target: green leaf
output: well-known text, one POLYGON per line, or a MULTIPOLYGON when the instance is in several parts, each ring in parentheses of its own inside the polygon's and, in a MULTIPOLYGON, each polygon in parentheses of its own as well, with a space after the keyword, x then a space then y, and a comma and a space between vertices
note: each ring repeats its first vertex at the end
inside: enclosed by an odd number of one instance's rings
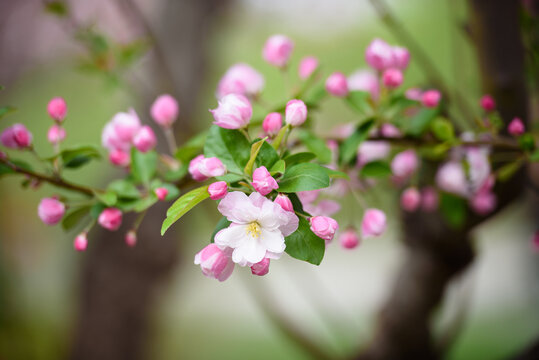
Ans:
POLYGON ((185 143, 182 147, 178 148, 174 156, 183 163, 187 163, 188 162, 197 155, 202 152, 208 133, 207 131, 203 131, 195 136, 185 143))
POLYGON ((526 133, 524 134, 518 138, 518 142, 521 148, 522 149, 526 151, 533 151, 535 148, 535 140, 532 134, 530 133, 526 133))
POLYGON ((360 172, 360 176, 365 177, 372 177, 379 178, 391 176, 392 172, 390 166, 388 162, 382 161, 373 161, 366 164, 361 168, 360 172))
POLYGON ((185 194, 175 201, 172 205, 167 211, 167 217, 164 221, 162 225, 161 232, 161 236, 166 232, 168 228, 184 215, 186 213, 198 204, 204 200, 209 197, 208 186, 204 186, 195 189, 185 194))
POLYGON ((0 107, 0 119, 1 119, 8 114, 16 111, 17 110, 15 107, 9 106, 2 106, 4 107, 0 107))
POLYGON ((353 109, 360 113, 364 114, 372 110, 369 103, 370 93, 366 91, 351 91, 345 99, 349 106, 353 109))
POLYGON ((438 140, 443 141, 447 141, 452 139, 455 137, 454 128, 450 121, 442 117, 438 117, 431 123, 430 128, 433 134, 438 140))
POLYGON ((310 226, 308 222, 305 218, 301 217, 300 216, 298 229, 293 233, 285 238, 286 247, 285 250, 289 255, 297 259, 305 261, 315 265, 319 265, 324 257, 325 247, 325 241, 316 235, 310 230, 310 226))
POLYGON ((126 179, 113 180, 108 186, 107 189, 117 194, 118 198, 131 199, 136 199, 141 197, 140 193, 135 184, 130 181, 126 179))
POLYGON ((532 154, 530 156, 530 161, 534 162, 538 162, 539 160, 539 150, 537 150, 532 154))
POLYGON ((276 150, 278 149, 282 141, 286 134, 289 130, 290 129, 290 125, 287 124, 279 130, 278 134, 276 136, 273 140, 272 145, 272 147, 276 150))
POLYGON ((314 89, 306 96, 304 97, 304 101, 307 107, 316 107, 320 101, 324 99, 328 94, 326 90, 324 85, 319 85, 314 89))
POLYGON ((216 226, 211 236, 210 241, 211 242, 213 243, 214 241, 215 235, 221 230, 230 226, 231 222, 225 217, 223 215, 219 221, 216 226))
POLYGON ((278 174, 282 174, 284 173, 286 168, 286 164, 284 160, 280 159, 282 160, 278 160, 269 170, 269 171, 272 176, 274 176, 278 174))
POLYGON ((347 173, 340 171, 335 170, 325 167, 325 170, 329 177, 332 178, 336 178, 345 179, 349 180, 349 177, 347 173))
POLYGON ((310 151, 316 155, 320 162, 326 164, 331 162, 332 156, 331 150, 327 147, 326 142, 319 138, 309 131, 301 129, 298 132, 298 136, 303 143, 310 151))
MULTIPOLYGON (((204 148, 204 155, 207 157, 218 157, 230 172, 243 173, 244 168, 249 159, 251 145, 242 133, 237 130, 224 129, 216 125, 212 125, 209 131, 208 136, 204 148)), ((232 174, 228 174, 217 179, 232 182, 242 179, 241 176, 232 174)))
POLYGON ((105 191, 107 192, 94 191, 94 195, 104 204, 110 207, 115 205, 117 201, 117 194, 110 190, 105 191))
POLYGON ((406 134, 417 137, 423 134, 437 115, 440 109, 437 108, 424 108, 419 110, 417 114, 412 117, 407 124, 405 131, 406 134))
POLYGON ((48 1, 50 2, 45 2, 44 7, 45 5, 45 11, 49 13, 60 17, 64 17, 68 13, 68 9, 66 4, 62 1, 48 1))
POLYGON ((84 207, 80 207, 72 210, 65 215, 62 220, 62 228, 67 231, 71 229, 77 225, 81 220, 83 218, 90 213, 91 206, 84 206, 84 207))
POLYGON ((286 170, 282 178, 279 183, 279 187, 278 191, 287 193, 292 192, 314 190, 327 187, 329 186, 329 177, 326 168, 314 163, 301 163, 288 168, 286 170))
POLYGON ((300 200, 296 193, 291 193, 286 195, 288 196, 288 197, 291 201, 295 212, 308 216, 312 216, 303 209, 303 205, 300 200))
POLYGON ((134 146, 131 152, 131 172, 133 177, 136 181, 141 182, 145 184, 149 184, 150 180, 154 177, 157 169, 157 153, 153 150, 146 153, 139 152, 134 146))
POLYGON ((520 159, 516 160, 516 161, 506 164, 499 169, 498 169, 497 173, 497 177, 499 181, 504 182, 510 179, 520 168, 523 164, 523 161, 520 159))
POLYGON ((252 175, 253 170, 253 166, 260 150, 262 146, 266 141, 267 137, 264 138, 252 144, 250 152, 250 157, 246 165, 245 166, 244 171, 248 176, 252 175))
MULTIPOLYGON (((12 168, 7 165, 3 163, 0 163, 0 176, 14 174, 18 174, 12 168)), ((23 161, 10 159, 9 161, 13 164, 23 169, 30 170, 32 169, 30 165, 27 163, 23 161)))
POLYGON ((375 122, 374 118, 369 118, 360 125, 353 134, 349 137, 341 144, 339 153, 340 155, 341 162, 347 164, 351 162, 356 156, 359 145, 368 138, 369 133, 375 122))
POLYGON ((299 152, 301 153, 292 154, 287 156, 284 160, 286 164, 287 167, 291 167, 293 165, 300 163, 308 162, 316 158, 316 155, 310 152, 299 152))
MULTIPOLYGON (((92 145, 83 145, 75 147, 69 148, 62 150, 59 156, 61 157, 64 167, 74 169, 86 164, 93 159, 100 159, 101 157, 99 150, 96 146, 92 145)), ((57 157, 53 157, 48 159, 54 160, 57 157)))
POLYGON ((136 212, 141 212, 147 209, 155 204, 158 200, 155 194, 152 193, 147 196, 143 198, 136 201, 137 202, 133 204, 133 210, 136 212))
POLYGON ((165 180, 168 181, 172 182, 176 182, 184 177, 188 172, 188 163, 183 163, 178 169, 174 170, 171 169, 167 171, 164 175, 165 180))
POLYGON ((90 214, 93 219, 97 220, 102 211, 107 207, 105 205, 101 203, 96 203, 98 204, 93 205, 90 210, 90 214))
POLYGON ((256 158, 255 163, 256 167, 265 166, 268 170, 272 168, 279 160, 279 156, 274 148, 268 143, 264 142, 261 147, 257 157, 256 158))
POLYGON ((440 210, 442 215, 448 224, 453 227, 458 228, 462 227, 466 221, 467 213, 467 205, 466 200, 460 197, 451 194, 445 193, 441 193, 440 206, 440 210))

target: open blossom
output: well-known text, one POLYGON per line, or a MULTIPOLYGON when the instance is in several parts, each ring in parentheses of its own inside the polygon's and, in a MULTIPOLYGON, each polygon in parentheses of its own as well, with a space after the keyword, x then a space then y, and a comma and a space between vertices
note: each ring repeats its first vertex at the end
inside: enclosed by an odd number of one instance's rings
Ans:
POLYGON ((390 68, 386 70, 385 70, 382 76, 382 79, 383 83, 387 88, 392 89, 399 87, 402 83, 404 78, 403 77, 401 70, 394 68, 390 68))
POLYGON ((87 233, 85 232, 83 232, 81 233, 75 237, 74 242, 74 249, 77 251, 82 251, 86 250, 88 243, 87 237, 87 233))
POLYGON ((422 189, 421 194, 421 207, 423 211, 427 212, 431 212, 436 210, 438 206, 438 195, 435 189, 431 187, 426 187, 422 189))
POLYGON ((410 187, 405 190, 401 195, 401 205, 403 209, 407 211, 412 212, 416 211, 419 207, 421 200, 421 195, 417 188, 413 187, 410 187))
POLYGON ((391 46, 384 41, 380 39, 376 38, 369 44, 366 50, 365 55, 366 62, 373 68, 377 70, 383 70, 388 67, 392 65, 393 59, 393 51, 391 46))
POLYGON ((54 145, 59 143, 64 140, 66 136, 66 132, 64 128, 54 123, 48 131, 47 136, 48 141, 52 144, 54 145))
POLYGON ((151 127, 147 126, 142 126, 133 139, 133 145, 141 152, 145 153, 154 148, 157 142, 156 137, 151 127))
POLYGON ((104 209, 101 213, 98 218, 98 223, 103 227, 111 231, 115 231, 121 226, 122 220, 122 212, 116 208, 111 207, 104 209))
POLYGON ((109 160, 113 165, 121 167, 127 167, 130 163, 130 155, 129 153, 122 150, 115 150, 117 149, 113 150, 109 153, 109 160))
POLYGON ((111 121, 117 136, 123 141, 127 142, 131 142, 141 127, 141 124, 138 116, 134 110, 130 109, 128 113, 120 112, 115 115, 114 116, 111 121))
POLYGON ((221 282, 226 280, 232 273, 234 268, 234 262, 232 262, 229 255, 215 244, 209 244, 194 256, 194 263, 201 266, 202 272, 206 277, 218 279, 221 282))
POLYGON ((437 107, 441 99, 441 93, 437 90, 428 90, 424 92, 423 92, 421 96, 421 101, 424 107, 432 108, 437 107))
POLYGON ((209 195, 212 200, 218 200, 223 198, 226 196, 228 188, 227 183, 224 181, 219 181, 213 183, 209 185, 208 190, 209 195))
POLYGON ((65 118, 67 113, 67 106, 65 100, 61 97, 56 97, 52 99, 51 99, 48 104, 47 106, 47 110, 50 117, 54 120, 58 122, 62 122, 65 118))
POLYGON ((356 90, 369 92, 373 100, 378 100, 380 93, 380 88, 378 78, 371 70, 365 69, 363 70, 359 70, 350 75, 347 80, 349 90, 352 91, 356 90))
POLYGON ((204 155, 200 155, 191 160, 189 167, 189 172, 195 181, 203 181, 211 177, 223 176, 226 172, 226 167, 219 159, 215 157, 205 158, 204 155))
POLYGON ((508 133, 513 136, 517 136, 522 135, 525 131, 525 129, 524 124, 520 118, 516 117, 509 123, 508 128, 508 133))
POLYGON ((349 92, 347 78, 343 73, 339 72, 335 72, 328 77, 326 81, 325 86, 327 92, 334 96, 339 97, 346 97, 349 92))
POLYGON ((153 103, 150 110, 150 113, 154 121, 161 126, 166 128, 171 126, 176 120, 178 116, 179 112, 179 107, 178 103, 175 98, 168 94, 163 94, 158 97, 153 103))
POLYGON ((451 161, 442 165, 438 170, 436 176, 436 182, 438 187, 443 190, 452 193, 463 196, 468 196, 468 186, 465 172, 463 166, 460 162, 455 161, 451 161))
POLYGON ((239 129, 248 125, 252 115, 252 107, 250 102, 245 96, 238 94, 229 94, 218 100, 218 108, 209 111, 213 114, 214 120, 214 124, 226 129, 239 129))
POLYGON ((30 147, 32 143, 33 136, 24 125, 20 124, 15 124, 5 129, 0 136, 0 143, 4 146, 8 148, 17 149, 24 149, 30 147))
POLYGON ((228 69, 224 76, 221 79, 218 85, 217 92, 217 97, 221 98, 229 94, 238 94, 250 97, 258 95, 262 90, 264 86, 264 78, 261 73, 260 73, 249 65, 242 63, 234 65, 228 69))
POLYGON ((469 165, 468 177, 470 190, 473 192, 477 192, 483 185, 491 175, 491 166, 488 155, 488 150, 482 148, 472 147, 466 149, 465 153, 466 159, 469 165))
POLYGON ((307 108, 305 104, 302 100, 293 99, 288 102, 285 109, 285 122, 292 126, 298 126, 302 125, 305 121, 307 117, 307 108))
POLYGON ((393 46, 391 50, 392 56, 392 62, 391 66, 398 69, 402 70, 406 69, 409 63, 410 59, 410 55, 409 51, 405 48, 403 47, 393 46))
POLYGON ((266 275, 269 271, 270 259, 268 258, 264 258, 263 260, 257 263, 252 265, 250 268, 253 275, 262 276, 266 275))
POLYGON ((282 117, 280 113, 276 112, 272 112, 267 115, 264 120, 262 124, 263 129, 266 135, 270 136, 271 137, 275 136, 278 133, 282 126, 282 117))
POLYGON ((363 238, 371 237, 375 236, 379 236, 385 231, 386 227, 386 216, 384 212, 378 209, 367 209, 364 214, 361 227, 362 234, 363 238))
POLYGON ((65 213, 65 205, 61 202, 55 198, 45 198, 41 200, 41 201, 38 207, 38 216, 45 224, 50 225, 55 225, 61 220, 65 213))
POLYGON ((294 232, 298 228, 299 218, 292 212, 283 210, 279 204, 275 203, 256 192, 248 196, 242 192, 229 192, 220 203, 217 209, 233 223, 227 228, 219 231, 215 237, 215 244, 222 248, 233 248, 232 260, 242 266, 250 266, 259 262, 266 257, 275 259, 281 256, 285 248, 284 238, 294 232))
POLYGON ((418 158, 414 150, 404 150, 406 151, 401 152, 394 157, 391 163, 391 168, 393 175, 399 178, 404 179, 409 177, 417 170, 418 164, 418 158))
POLYGON ((311 232, 312 230, 314 234, 328 242, 332 240, 335 234, 339 227, 338 222, 332 218, 324 216, 314 216, 309 219, 311 232))
POLYGON ((318 60, 316 57, 310 56, 305 56, 300 62, 298 71, 300 79, 305 80, 309 78, 314 72, 317 69, 318 65, 318 60))
POLYGON ((494 98, 490 95, 487 94, 487 95, 482 96, 480 100, 480 106, 487 112, 489 112, 495 110, 496 106, 496 104, 494 98))
POLYGON ((291 39, 283 35, 274 35, 269 37, 264 46, 263 51, 263 57, 265 61, 274 66, 282 68, 286 66, 288 62, 294 47, 294 44, 291 39))
POLYGON ((268 194, 273 190, 279 187, 275 179, 271 175, 265 166, 262 166, 256 169, 255 169, 252 176, 253 178, 252 184, 255 190, 264 196, 268 194))
POLYGON ((293 204, 292 204, 291 200, 287 196, 283 194, 279 194, 275 199, 274 202, 280 205, 283 210, 287 211, 294 212, 293 204))
POLYGON ((164 201, 166 198, 169 192, 167 188, 161 187, 159 187, 154 190, 154 191, 156 195, 159 200, 164 201))
POLYGON ((360 238, 359 235, 356 230, 352 227, 350 228, 349 228, 345 231, 339 236, 339 241, 342 247, 346 249, 352 249, 358 246, 360 242, 360 238))

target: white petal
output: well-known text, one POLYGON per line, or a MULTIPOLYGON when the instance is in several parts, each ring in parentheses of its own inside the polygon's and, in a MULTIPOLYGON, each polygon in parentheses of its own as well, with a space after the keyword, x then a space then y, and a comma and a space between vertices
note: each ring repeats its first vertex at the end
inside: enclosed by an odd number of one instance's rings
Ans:
POLYGON ((216 234, 214 239, 215 243, 220 247, 228 247, 235 248, 239 246, 244 242, 251 240, 251 239, 247 234, 247 225, 238 225, 234 226, 230 226, 227 228, 221 230, 216 234))
POLYGON ((251 241, 244 241, 240 246, 236 247, 232 255, 232 260, 236 263, 241 264, 247 262, 254 264, 259 262, 265 257, 266 249, 259 241, 255 241, 251 239, 251 241))
POLYGON ((285 212, 285 216, 287 217, 287 222, 279 228, 279 229, 285 237, 291 234, 297 230, 298 228, 299 222, 299 218, 294 213, 290 212, 285 212))
POLYGON ((218 210, 230 221, 235 223, 246 224, 256 220, 260 210, 252 204, 252 203, 245 193, 236 191, 228 193, 221 201, 218 206, 218 210))
POLYGON ((282 234, 279 230, 273 231, 269 231, 263 228, 261 230, 261 235, 258 241, 263 245, 266 250, 275 253, 281 253, 285 250, 285 245, 284 238, 282 234))

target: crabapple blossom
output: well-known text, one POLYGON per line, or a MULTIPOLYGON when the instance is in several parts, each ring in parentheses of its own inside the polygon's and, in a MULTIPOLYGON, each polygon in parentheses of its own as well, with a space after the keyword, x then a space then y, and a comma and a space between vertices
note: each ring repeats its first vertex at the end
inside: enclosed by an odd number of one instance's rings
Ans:
POLYGON ((178 116, 179 112, 179 107, 178 103, 174 97, 168 94, 163 94, 156 98, 151 107, 150 113, 154 121, 162 127, 167 128, 171 126, 176 120, 178 116))
POLYGON ((215 244, 209 244, 196 254, 194 259, 194 263, 201 266, 202 272, 206 277, 214 278, 221 282, 229 278, 233 271, 234 267, 234 262, 231 261, 229 254, 225 251, 221 249, 215 244))
POLYGON ((155 189, 154 192, 159 200, 164 201, 166 198, 169 192, 167 188, 163 187, 159 187, 155 189))
POLYGON ((409 51, 405 48, 403 47, 393 46, 391 50, 392 58, 392 62, 391 66, 398 69, 402 70, 406 69, 409 63, 410 59, 410 55, 409 51))
POLYGON ((314 234, 328 242, 332 240, 335 234, 339 227, 338 222, 332 218, 325 216, 316 216, 309 218, 311 232, 312 230, 314 234))
POLYGON ((238 94, 250 97, 255 97, 261 92, 264 86, 264 77, 257 70, 246 64, 242 63, 238 63, 229 68, 220 81, 217 88, 217 97, 221 98, 229 94, 238 94))
POLYGON ((65 119, 67 112, 67 106, 65 100, 61 97, 55 97, 50 100, 47 106, 47 111, 50 117, 57 122, 61 122, 65 119))
POLYGON ((248 125, 252 115, 252 107, 250 102, 245 96, 238 94, 229 94, 218 100, 218 106, 216 109, 210 110, 214 118, 214 124, 226 129, 238 129, 246 127, 248 125))
POLYGON ((352 227, 351 227, 347 229, 339 236, 339 241, 342 247, 346 249, 352 249, 358 246, 360 242, 360 239, 359 235, 356 230, 352 227))
POLYGON ((40 203, 38 207, 38 216, 45 224, 50 225, 55 225, 61 220, 65 213, 65 205, 57 199, 53 197, 49 198, 43 198, 40 203))
POLYGON ((403 136, 402 132, 395 126, 391 124, 387 123, 382 125, 380 128, 380 132, 383 137, 388 138, 399 138, 403 136))
POLYGON ((147 126, 142 126, 136 134, 133 139, 133 145, 141 152, 145 153, 154 148, 157 142, 156 137, 151 127, 147 126))
POLYGON ((133 230, 131 230, 127 232, 124 239, 126 244, 130 247, 134 247, 136 244, 137 240, 137 236, 135 231, 133 230))
POLYGON ((361 230, 363 238, 380 236, 384 232, 386 228, 386 216, 384 212, 378 209, 371 208, 366 210, 363 217, 361 226, 361 230))
POLYGON ((200 155, 191 160, 189 167, 189 172, 192 176, 194 180, 199 181, 203 181, 211 177, 223 176, 226 172, 226 167, 219 159, 215 157, 205 158, 204 155, 200 155))
POLYGON ((525 132, 525 128, 524 124, 520 118, 516 117, 509 123, 509 124, 507 129, 509 134, 513 136, 517 136, 521 135, 525 132))
POLYGON ((110 207, 103 210, 100 214, 98 218, 98 222, 102 227, 111 231, 115 231, 121 226, 122 220, 122 211, 114 207, 110 207))
POLYGON ((417 188, 413 187, 410 187, 403 191, 401 195, 401 205, 403 209, 409 212, 412 212, 416 211, 419 207, 421 201, 421 197, 420 193, 417 188))
POLYGON ((300 62, 298 71, 300 79, 305 80, 309 78, 316 70, 318 66, 319 63, 317 58, 312 56, 305 56, 300 62))
POLYGON ((369 44, 366 50, 365 55, 366 62, 373 68, 380 71, 392 65, 393 59, 393 51, 391 46, 384 41, 380 39, 376 38, 369 44))
POLYGON ((77 251, 85 251, 87 247, 88 243, 87 237, 87 233, 86 232, 82 232, 75 237, 74 242, 74 249, 77 251))
POLYGON ((252 265, 250 268, 251 268, 251 272, 253 275, 262 276, 266 275, 269 271, 270 259, 268 258, 264 258, 264 259, 257 263, 252 265))
POLYGON ((17 149, 23 149, 31 147, 32 143, 33 136, 23 124, 19 124, 17 123, 5 129, 0 136, 0 143, 4 146, 8 148, 17 149))
POLYGON ((417 170, 418 166, 418 158, 414 150, 409 149, 401 152, 394 157, 391 163, 391 169, 394 176, 401 179, 405 179, 409 177, 417 170))
POLYGON ((382 79, 383 83, 387 88, 392 89, 399 87, 402 84, 403 80, 403 75, 401 71, 401 70, 394 68, 390 68, 385 70, 382 76, 382 79))
POLYGON ((285 109, 285 122, 292 126, 298 126, 302 125, 305 121, 307 117, 307 108, 305 104, 302 100, 293 99, 288 102, 285 109))
POLYGON ((358 148, 357 157, 357 165, 362 166, 370 162, 386 158, 389 154, 391 148, 389 143, 385 141, 372 141, 371 140, 362 142, 358 148))
POLYGON ((469 186, 472 192, 477 192, 481 186, 485 183, 489 177, 491 173, 491 167, 490 162, 488 156, 488 150, 484 148, 471 147, 466 149, 465 153, 466 159, 469 165, 469 169, 468 173, 469 179, 469 186))
POLYGON ((264 197, 259 192, 254 192, 248 196, 244 192, 228 192, 218 205, 218 210, 232 223, 229 227, 221 230, 215 236, 215 244, 222 248, 232 248, 232 260, 242 266, 250 266, 259 262, 266 257, 276 259, 280 257, 284 251, 285 247, 284 237, 293 233, 298 228, 299 218, 292 212, 283 210, 280 205, 264 197))
POLYGON ((292 204, 291 200, 287 196, 283 194, 279 194, 275 199, 274 202, 280 205, 283 210, 287 211, 294 212, 293 204, 292 204))
POLYGON ((64 128, 56 124, 53 124, 49 129, 47 134, 47 138, 50 143, 54 145, 58 144, 59 143, 64 140, 66 136, 66 132, 64 128))
POLYGON ((436 176, 436 182, 438 187, 443 190, 451 193, 463 196, 468 196, 468 186, 465 172, 463 167, 461 163, 456 161, 451 161, 442 165, 438 170, 436 176))
POLYGON ((263 49, 263 57, 265 61, 272 65, 277 67, 282 68, 286 66, 288 62, 294 47, 294 44, 291 39, 283 35, 273 35, 267 39, 263 49))
POLYGON ((490 112, 494 110, 496 107, 496 103, 494 99, 491 95, 485 94, 487 95, 482 96, 480 100, 480 105, 486 112, 490 112))
POLYGON ((111 122, 118 138, 124 142, 130 143, 141 128, 141 124, 138 116, 134 110, 130 109, 127 113, 123 112, 119 112, 112 118, 111 122))
POLYGON ((359 70, 350 75, 347 80, 347 85, 349 90, 352 91, 357 90, 362 91, 366 91, 370 93, 372 99, 376 101, 380 95, 380 88, 378 78, 371 70, 365 69, 363 70, 359 70))
POLYGON ((275 190, 279 187, 275 179, 271 175, 265 166, 261 166, 254 170, 252 176, 253 179, 252 184, 255 190, 264 196, 268 194, 273 190, 275 190))
POLYGON ((219 181, 213 183, 209 185, 208 190, 209 195, 210 193, 210 198, 213 200, 218 200, 223 198, 226 196, 228 188, 227 183, 224 181, 219 181))
POLYGON ((424 107, 433 108, 437 107, 441 99, 441 93, 437 90, 428 90, 424 92, 423 92, 421 96, 421 101, 424 107))
POLYGON ((113 149, 109 154, 109 160, 113 165, 121 167, 127 167, 130 163, 130 155, 129 153, 122 150, 117 149, 113 149))
POLYGON ((335 72, 328 77, 326 81, 325 86, 327 92, 334 96, 339 97, 346 97, 349 92, 347 80, 346 76, 340 72, 335 72))
POLYGON ((262 125, 263 131, 264 129, 265 134, 271 137, 275 136, 278 133, 282 126, 282 117, 280 113, 276 112, 272 112, 267 115, 263 121, 262 125))

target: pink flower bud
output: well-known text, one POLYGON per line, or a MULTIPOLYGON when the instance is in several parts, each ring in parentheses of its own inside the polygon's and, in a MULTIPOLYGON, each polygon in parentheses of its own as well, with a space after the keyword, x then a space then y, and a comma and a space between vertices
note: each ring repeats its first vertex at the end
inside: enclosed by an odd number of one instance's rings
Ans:
POLYGON ((260 93, 264 86, 264 76, 247 64, 239 63, 229 68, 218 84, 217 93, 217 97, 221 98, 229 94, 237 94, 254 97, 260 93))
POLYGON ((422 95, 421 101, 422 101, 423 106, 431 108, 437 107, 441 98, 441 93, 437 90, 426 90, 422 95))
POLYGON ((352 249, 358 246, 360 242, 359 234, 357 232, 354 228, 348 228, 347 230, 340 235, 339 240, 340 243, 343 248, 348 249, 352 249))
POLYGON ((209 195, 210 193, 210 198, 213 200, 218 200, 224 198, 226 195, 228 190, 227 183, 224 181, 219 181, 213 183, 209 185, 208 190, 209 195))
POLYGON ((392 47, 384 41, 380 39, 374 39, 369 45, 366 50, 365 55, 366 62, 373 68, 377 70, 383 70, 391 65, 393 60, 393 54, 392 47))
POLYGON ((452 193, 463 196, 467 196, 468 192, 468 185, 465 172, 461 162, 451 161, 442 165, 438 170, 436 176, 436 182, 438 187, 444 191, 452 193))
POLYGON ((409 63, 410 59, 410 54, 408 50, 406 48, 402 47, 401 47, 396 46, 392 47, 392 64, 391 66, 402 70, 406 69, 409 63))
POLYGON ((156 137, 151 127, 147 126, 142 126, 133 139, 133 143, 136 148, 141 152, 145 153, 154 148, 157 142, 156 137))
POLYGON ((496 109, 496 103, 493 97, 489 95, 484 95, 480 100, 480 106, 485 110, 483 111, 490 112, 496 109))
POLYGON ((154 121, 161 126, 167 128, 171 126, 176 120, 178 116, 179 112, 179 107, 178 103, 175 98, 168 94, 163 94, 158 97, 153 103, 150 110, 151 115, 154 121))
POLYGON ((379 236, 385 231, 386 227, 386 216, 384 212, 378 209, 366 209, 362 222, 361 229, 363 238, 379 236))
POLYGON ((417 170, 418 166, 418 159, 415 151, 410 149, 411 150, 406 150, 396 155, 393 159, 391 163, 391 168, 393 175, 398 178, 405 179, 409 177, 417 170))
POLYGON ((275 198, 274 202, 280 205, 283 210, 291 212, 294 212, 293 204, 292 203, 288 196, 281 194, 280 194, 275 198))
POLYGON ((228 255, 215 244, 213 243, 208 245, 195 255, 194 263, 201 266, 202 272, 206 277, 215 278, 221 282, 226 280, 232 273, 234 268, 234 263, 228 255))
POLYGON ((159 187, 154 190, 154 191, 157 197, 160 201, 164 201, 166 198, 168 194, 168 189, 163 187, 159 187))
POLYGON ((290 57, 294 47, 294 43, 287 37, 283 35, 274 35, 269 37, 264 46, 263 51, 263 57, 265 61, 274 66, 282 68, 286 66, 290 57))
POLYGON ((85 232, 83 232, 76 236, 76 237, 74 240, 74 249, 77 251, 85 251, 87 247, 88 243, 87 237, 87 233, 85 232))
POLYGON ((488 191, 478 192, 478 193, 474 195, 470 201, 470 205, 474 212, 480 215, 486 215, 493 211, 496 207, 497 203, 497 199, 495 194, 488 191))
POLYGON ((332 240, 335 234, 339 227, 338 222, 332 218, 324 216, 314 216, 309 219, 311 232, 312 230, 314 234, 328 242, 332 240))
POLYGON ((276 181, 270 174, 265 166, 262 166, 254 170, 252 177, 253 179, 252 184, 255 190, 264 196, 268 194, 273 190, 279 187, 276 181))
POLYGON ((113 165, 121 167, 127 167, 130 163, 130 154, 121 150, 112 150, 109 154, 109 160, 113 165))
POLYGON ((32 143, 32 135, 24 125, 20 124, 15 124, 5 129, 0 136, 0 141, 5 147, 15 149, 24 149, 30 147, 32 143))
POLYGON ((54 225, 60 222, 65 213, 65 205, 61 202, 55 198, 51 197, 52 198, 43 198, 40 203, 38 207, 38 216, 45 224, 50 225, 54 225))
POLYGON ((383 81, 383 83, 387 88, 392 89, 399 87, 402 84, 403 80, 403 76, 402 72, 398 69, 392 68, 388 68, 390 69, 385 70, 382 77, 383 81))
POLYGON ((276 112, 272 112, 267 115, 264 120, 262 126, 265 133, 267 135, 271 137, 275 136, 278 133, 282 126, 282 118, 281 114, 276 112))
POLYGON ((131 145, 131 140, 126 141, 122 140, 118 135, 112 122, 108 122, 105 126, 102 133, 102 145, 110 151, 119 150, 126 152, 130 151, 131 145))
POLYGON ((401 194, 401 205, 403 209, 409 212, 413 212, 417 210, 419 207, 421 200, 421 196, 418 190, 415 187, 411 187, 407 189, 401 194))
POLYGON ((199 167, 202 162, 204 159, 204 155, 198 155, 197 157, 193 158, 190 162, 188 170, 194 180, 199 181, 204 181, 209 177, 207 177, 200 172, 199 167))
POLYGON ((326 91, 332 95, 338 97, 346 97, 349 92, 347 78, 343 73, 339 72, 335 72, 328 77, 325 84, 326 91))
POLYGON ((262 276, 266 275, 269 271, 270 259, 268 258, 264 258, 264 259, 250 267, 253 275, 262 276))
POLYGON ((388 123, 384 124, 380 127, 380 132, 383 137, 388 138, 399 138, 403 136, 402 132, 395 126, 391 124, 388 123))
POLYGON ((312 56, 305 56, 300 62, 298 71, 300 79, 305 80, 309 78, 314 72, 317 68, 319 63, 317 58, 312 56))
POLYGON ((421 206, 422 210, 426 212, 430 212, 435 211, 438 207, 438 195, 436 191, 431 187, 426 187, 422 189, 421 194, 421 206))
POLYGON ((62 127, 56 124, 54 124, 49 130, 47 134, 48 141, 52 144, 55 145, 59 143, 65 139, 66 133, 65 129, 62 127))
POLYGON ((212 177, 222 176, 226 174, 226 169, 225 165, 221 161, 221 160, 216 157, 208 157, 210 158, 205 158, 201 160, 198 164, 198 169, 201 174, 207 178, 212 177))
POLYGON ((525 128, 523 123, 521 119, 517 117, 516 117, 509 123, 508 128, 509 135, 516 136, 522 135, 525 131, 525 128))
POLYGON ((370 93, 373 100, 378 100, 380 92, 380 88, 378 79, 376 75, 372 71, 368 70, 359 70, 349 76, 347 80, 348 84, 348 88, 350 91, 357 90, 362 91, 366 91, 370 93))
POLYGON ((293 99, 293 100, 288 101, 285 111, 285 122, 292 126, 298 126, 302 125, 305 121, 307 117, 307 108, 305 104, 302 100, 293 99))
POLYGON ((65 118, 67 113, 67 107, 66 103, 64 99, 60 97, 54 97, 56 98, 51 99, 48 104, 47 106, 47 110, 50 117, 54 120, 58 122, 62 122, 65 118))
POLYGON ((122 212, 116 208, 111 207, 104 209, 101 213, 98 218, 98 222, 102 227, 107 229, 111 231, 115 231, 121 226, 122 218, 122 212))
POLYGON ((128 113, 122 112, 116 114, 111 121, 114 130, 117 137, 121 142, 130 143, 141 127, 141 124, 137 114, 133 109, 130 109, 128 113))
POLYGON ((137 236, 135 231, 133 230, 131 230, 127 232, 124 239, 126 244, 130 247, 134 247, 136 244, 137 240, 137 236))
POLYGON ((218 108, 209 111, 213 114, 214 120, 214 124, 226 129, 239 129, 247 126, 252 116, 252 107, 249 101, 245 96, 237 94, 228 94, 218 101, 218 108))

